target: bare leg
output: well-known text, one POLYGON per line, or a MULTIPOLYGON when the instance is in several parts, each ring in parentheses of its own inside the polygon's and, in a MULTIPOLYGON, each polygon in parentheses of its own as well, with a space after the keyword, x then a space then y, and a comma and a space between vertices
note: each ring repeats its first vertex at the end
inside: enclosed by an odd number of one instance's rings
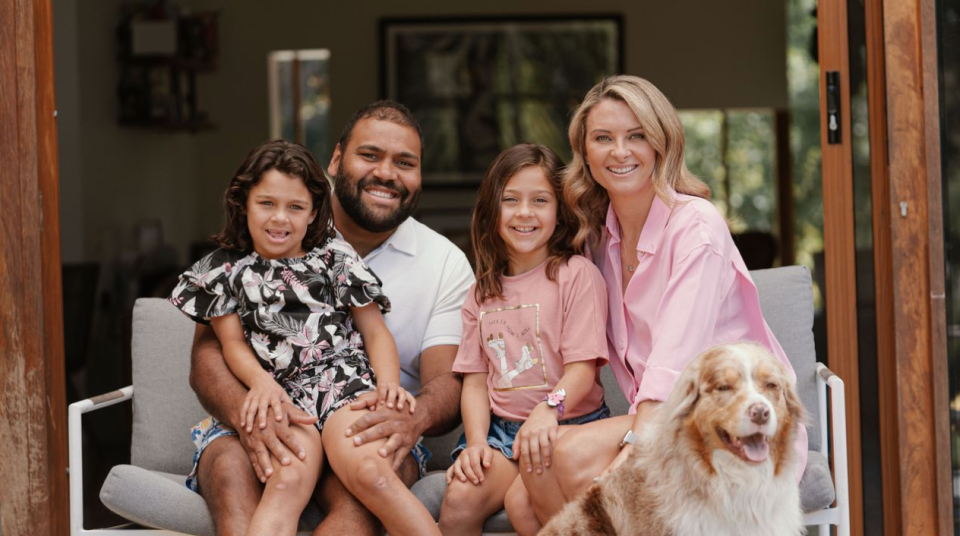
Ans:
POLYGON ((451 481, 446 490, 440 515, 439 528, 445 536, 481 536, 482 527, 487 518, 501 509, 508 489, 517 476, 517 468, 514 462, 497 452, 493 457, 490 467, 483 470, 484 480, 480 485, 474 485, 471 481, 463 482, 456 478, 451 481))
MULTIPOLYGON (((549 467, 545 467, 542 473, 538 474, 534 471, 528 471, 526 466, 521 462, 519 474, 523 481, 524 494, 532 507, 535 514, 540 524, 545 524, 571 497, 567 497, 563 492, 556 473, 556 462, 549 467), (534 503, 530 499, 531 494, 538 498, 534 503)), ((559 438, 564 436, 567 432, 582 425, 572 426, 566 425, 558 427, 558 445, 559 438)), ((519 510, 521 497, 517 496, 518 503, 513 506, 519 510)), ((520 493, 519 489, 514 493, 520 493)))
MULTIPOLYGON (((314 496, 326 515, 321 523, 313 533, 313 536, 339 536, 344 535, 367 536, 378 536, 383 534, 383 527, 379 520, 357 499, 346 489, 334 472, 328 471, 322 475, 320 483, 314 496)), ((408 488, 419 479, 419 468, 413 455, 406 457, 399 470, 399 475, 408 488)))
POLYGON ((306 451, 306 456, 304 460, 293 457, 291 465, 282 466, 277 459, 272 459, 274 472, 266 481, 262 498, 250 523, 248 535, 288 535, 295 536, 299 519, 315 488, 323 466, 323 454, 320 435, 315 426, 305 426, 293 424, 290 429, 296 435, 306 451))
POLYGON ((205 500, 210 511, 218 536, 241 536, 246 534, 251 519, 261 498, 262 486, 251 466, 250 461, 237 436, 229 435, 215 440, 204 451, 199 461, 198 474, 201 495, 205 500))
POLYGON ((441 535, 434 521, 426 509, 394 472, 389 459, 381 457, 377 451, 386 440, 356 446, 345 434, 345 429, 355 422, 361 413, 345 406, 329 417, 324 427, 323 443, 330 465, 346 488, 370 510, 381 521, 392 536, 441 535))
MULTIPOLYGON (((565 500, 572 500, 593 484, 593 480, 616 458, 619 442, 634 421, 634 415, 624 415, 571 427, 558 439, 554 455, 553 474, 565 500)), ((531 480, 526 480, 527 488, 537 516, 542 520, 547 520, 557 513, 563 505, 564 500, 558 504, 555 497, 548 497, 545 501, 541 501, 541 489, 531 487, 531 480)))
POLYGON ((533 536, 537 534, 542 526, 535 514, 533 504, 520 476, 518 476, 514 481, 507 493, 505 500, 505 508, 511 523, 518 536, 533 536))

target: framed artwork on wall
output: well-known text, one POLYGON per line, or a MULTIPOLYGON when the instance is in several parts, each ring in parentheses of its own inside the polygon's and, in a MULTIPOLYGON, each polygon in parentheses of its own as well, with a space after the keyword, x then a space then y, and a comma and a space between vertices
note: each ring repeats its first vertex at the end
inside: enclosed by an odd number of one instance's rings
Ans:
POLYGON ((584 93, 606 76, 623 72, 622 18, 618 15, 593 15, 589 16, 434 19, 393 18, 380 20, 381 94, 409 106, 423 126, 426 145, 422 165, 424 187, 476 188, 490 162, 504 149, 520 142, 541 143, 556 151, 567 162, 570 156, 567 128, 571 112, 578 105, 584 93))

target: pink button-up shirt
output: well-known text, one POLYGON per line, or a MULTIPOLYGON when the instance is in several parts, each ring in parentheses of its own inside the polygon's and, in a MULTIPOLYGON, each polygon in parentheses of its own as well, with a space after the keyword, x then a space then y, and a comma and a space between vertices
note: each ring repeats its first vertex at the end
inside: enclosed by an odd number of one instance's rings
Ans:
MULTIPOLYGON (((682 370, 702 351, 716 344, 744 341, 752 341, 767 347, 787 368, 795 380, 795 374, 786 355, 762 316, 758 293, 724 220, 714 206, 707 200, 670 191, 677 201, 672 209, 656 195, 637 245, 635 271, 624 294, 622 284, 620 225, 611 204, 608 210, 606 226, 600 246, 593 256, 607 283, 609 308, 608 335, 610 363, 620 388, 631 403, 631 413, 635 413, 637 404, 647 400, 664 401, 672 390, 682 370)), ((803 425, 798 429, 799 478, 805 466, 807 455, 807 434, 803 425)))

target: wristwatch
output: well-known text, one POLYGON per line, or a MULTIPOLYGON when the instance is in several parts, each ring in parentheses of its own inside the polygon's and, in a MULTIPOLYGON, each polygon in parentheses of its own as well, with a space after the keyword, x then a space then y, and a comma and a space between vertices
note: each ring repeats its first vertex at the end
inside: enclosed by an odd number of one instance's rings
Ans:
POLYGON ((558 414, 557 416, 558 420, 562 418, 565 410, 564 404, 563 402, 565 398, 565 389, 561 389, 549 394, 542 400, 547 402, 548 406, 556 409, 558 414))
POLYGON ((632 429, 629 429, 624 436, 620 443, 618 448, 622 449, 625 445, 629 444, 630 445, 635 446, 638 439, 637 435, 633 431, 632 429))

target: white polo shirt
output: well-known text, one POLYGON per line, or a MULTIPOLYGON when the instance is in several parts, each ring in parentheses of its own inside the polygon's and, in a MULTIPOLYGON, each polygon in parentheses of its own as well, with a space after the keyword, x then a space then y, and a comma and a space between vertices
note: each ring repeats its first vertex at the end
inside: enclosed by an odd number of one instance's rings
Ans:
POLYGON ((473 272, 463 252, 446 238, 412 218, 407 218, 382 245, 364 257, 364 261, 382 281, 384 292, 392 304, 392 310, 383 317, 396 342, 400 358, 402 387, 416 395, 420 388, 420 354, 428 348, 439 345, 460 345, 462 326, 460 310, 467 292, 474 281, 473 272))

